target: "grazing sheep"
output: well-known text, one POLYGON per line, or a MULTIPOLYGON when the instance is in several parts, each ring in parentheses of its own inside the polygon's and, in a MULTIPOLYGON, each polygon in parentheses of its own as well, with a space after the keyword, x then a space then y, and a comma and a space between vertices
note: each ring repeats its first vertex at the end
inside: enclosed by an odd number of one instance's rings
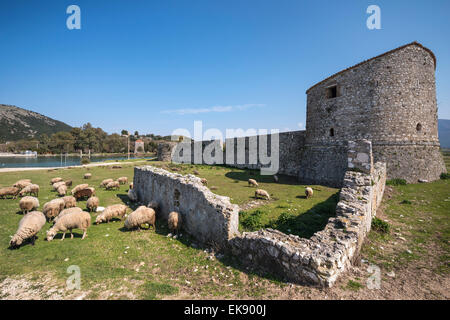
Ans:
POLYGON ((20 196, 24 196, 26 194, 33 195, 37 197, 39 193, 39 185, 35 184, 31 184, 22 189, 19 193, 20 196))
POLYGON ((203 178, 201 178, 201 182, 202 184, 207 186, 208 182, 207 179, 203 178))
POLYGON ((37 239, 36 235, 42 228, 45 225, 46 221, 45 217, 43 213, 38 211, 32 211, 24 216, 20 221, 18 228, 16 232, 12 238, 10 242, 10 247, 14 249, 19 247, 26 239, 30 238, 33 246, 36 238, 37 239))
POLYGON ((77 207, 76 206, 76 198, 72 196, 63 196, 65 197, 60 198, 64 200, 65 204, 65 208, 77 207))
POLYGON ((124 224, 125 228, 129 229, 133 229, 138 228, 136 229, 140 230, 141 225, 147 223, 150 225, 152 225, 154 230, 156 230, 155 227, 156 214, 154 210, 152 208, 148 208, 144 206, 140 206, 127 217, 124 224))
POLYGON ((47 231, 47 241, 51 241, 59 231, 63 232, 63 236, 61 240, 64 240, 66 232, 69 231, 71 235, 71 239, 73 239, 72 229, 81 229, 83 232, 82 241, 86 236, 87 230, 91 223, 91 217, 89 213, 84 211, 77 211, 66 214, 58 219, 54 226, 47 231))
POLYGON ((134 190, 133 189, 129 189, 127 194, 130 201, 135 202, 137 201, 137 196, 134 190))
POLYGON ((129 185, 129 189, 133 189, 134 185, 132 181, 129 185))
POLYGON ((270 200, 270 196, 269 196, 268 192, 262 189, 257 189, 255 192, 255 198, 267 198, 267 200, 270 200))
POLYGON ((67 192, 67 186, 64 184, 60 185, 57 189, 57 192, 59 196, 65 196, 67 192))
POLYGON ((51 185, 53 185, 53 184, 64 180, 60 177, 55 177, 57 178, 52 178, 50 182, 51 185))
POLYGON ((274 175, 273 177, 275 182, 278 183, 279 179, 277 175, 274 175))
POLYGON ((309 187, 305 187, 305 192, 306 198, 309 198, 313 196, 313 189, 309 187))
POLYGON ((49 202, 45 203, 43 207, 43 212, 46 217, 50 221, 56 217, 64 208, 65 207, 65 203, 63 199, 61 198, 57 198, 59 199, 54 199, 49 202))
POLYGON ((196 170, 195 170, 192 172, 196 175, 199 175, 199 172, 196 170))
POLYGON ((118 181, 115 181, 108 183, 105 188, 107 189, 105 190, 110 190, 114 189, 118 190, 120 187, 119 183, 118 181))
POLYGON ((180 213, 173 211, 174 212, 170 212, 168 218, 168 225, 169 229, 172 233, 176 233, 177 235, 182 223, 182 219, 180 213))
POLYGON ((12 199, 16 199, 16 198, 20 191, 20 189, 16 187, 3 187, 5 188, 0 188, 0 198, 3 199, 7 198, 7 196, 12 196, 12 199))
POLYGON ((27 213, 36 209, 39 207, 39 201, 37 198, 30 196, 24 196, 19 202, 19 206, 22 213, 27 213))
POLYGON ((105 179, 101 182, 100 187, 106 187, 107 184, 114 181, 113 179, 105 179))
POLYGON ((71 194, 74 195, 77 191, 88 188, 90 186, 87 184, 81 184, 76 186, 71 190, 71 194))
POLYGON ((119 177, 117 180, 118 183, 119 181, 119 184, 124 184, 128 183, 128 178, 126 177, 119 177))
POLYGON ((54 224, 62 217, 66 215, 74 212, 78 212, 83 211, 81 208, 77 207, 73 207, 69 208, 62 210, 58 216, 57 215, 53 221, 54 224))
POLYGON ((18 181, 12 186, 14 187, 18 187, 16 188, 22 189, 31 184, 31 180, 29 179, 22 179, 18 181))
POLYGON ((60 181, 55 183, 52 185, 52 186, 55 191, 61 186, 64 185, 65 187, 65 183, 64 181, 60 181))
POLYGON ((78 190, 74 195, 74 197, 78 200, 84 198, 89 198, 94 195, 95 195, 95 189, 91 187, 86 188, 81 190, 78 190))
POLYGON ((89 212, 93 211, 97 211, 96 210, 99 205, 99 201, 98 197, 93 196, 88 199, 87 202, 86 206, 89 212))
POLYGON ((72 186, 72 180, 67 180, 66 182, 65 180, 65 185, 69 187, 70 186, 72 186))
POLYGON ((107 223, 114 218, 118 218, 123 219, 124 215, 125 215, 127 210, 127 206, 122 204, 117 204, 106 207, 104 211, 99 214, 96 218, 96 219, 95 223, 98 224, 103 222, 107 222, 107 223))
POLYGON ((253 186, 258 187, 258 182, 257 184, 256 180, 252 179, 248 179, 248 184, 249 186, 253 186))
POLYGON ((84 179, 90 179, 92 176, 92 174, 90 173, 85 173, 84 175, 84 179))
POLYGON ((158 213, 160 209, 159 203, 155 202, 157 201, 152 201, 146 206, 149 208, 153 208, 151 209, 155 210, 155 213, 158 213))

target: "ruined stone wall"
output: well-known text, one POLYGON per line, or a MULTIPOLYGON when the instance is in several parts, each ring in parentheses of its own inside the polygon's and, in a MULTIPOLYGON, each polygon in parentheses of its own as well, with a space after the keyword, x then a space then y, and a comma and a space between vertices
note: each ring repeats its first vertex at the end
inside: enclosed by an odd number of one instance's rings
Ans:
POLYGON ((142 167, 136 167, 134 171, 134 189, 140 203, 147 205, 151 201, 156 201, 160 207, 160 211, 156 213, 158 218, 167 219, 168 215, 171 211, 177 211, 182 215, 183 230, 192 235, 201 243, 223 249, 226 245, 228 240, 235 236, 238 232, 238 218, 239 206, 230 203, 229 197, 220 196, 212 193, 207 187, 203 186, 199 178, 192 175, 184 176, 150 166, 144 166, 142 167))
POLYGON ((172 161, 173 154, 173 150, 176 146, 178 142, 162 142, 158 144, 157 151, 157 160, 160 161, 172 161))
POLYGON ((318 146, 337 144, 348 140, 367 139, 372 141, 375 161, 386 161, 389 178, 403 178, 410 182, 415 182, 419 179, 436 180, 445 169, 442 157, 439 152, 439 143, 437 129, 437 112, 435 78, 435 57, 429 50, 417 44, 411 44, 367 61, 324 80, 307 91, 307 127, 306 145, 313 149, 318 146), (336 86, 337 97, 329 98, 329 89, 336 86))

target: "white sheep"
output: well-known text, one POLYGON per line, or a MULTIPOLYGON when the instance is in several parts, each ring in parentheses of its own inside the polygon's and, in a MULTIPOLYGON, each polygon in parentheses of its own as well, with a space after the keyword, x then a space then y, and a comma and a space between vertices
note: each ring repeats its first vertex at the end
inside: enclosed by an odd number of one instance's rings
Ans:
POLYGON ((53 185, 53 184, 64 180, 60 177, 55 177, 57 178, 52 178, 50 182, 51 185, 53 185))
POLYGON ((59 196, 65 196, 67 192, 67 186, 64 184, 60 185, 57 189, 57 192, 59 196))
POLYGON ((111 181, 113 182, 109 182, 106 186, 106 190, 119 189, 120 187, 120 185, 118 181, 111 181))
POLYGON ((208 182, 206 178, 201 178, 201 183, 206 186, 208 185, 208 182))
POLYGON ((22 196, 26 194, 33 195, 37 197, 39 193, 39 185, 35 184, 30 184, 23 188, 19 193, 20 196, 22 196))
POLYGON ((65 204, 65 208, 69 208, 77 206, 76 205, 76 198, 72 196, 63 196, 65 197, 60 198, 64 200, 65 204))
POLYGON ((106 207, 104 211, 99 214, 96 218, 96 219, 95 223, 98 224, 103 222, 107 222, 107 223, 114 218, 118 218, 122 219, 125 215, 127 210, 127 206, 122 204, 117 204, 106 207))
POLYGON ((105 179, 101 182, 100 187, 106 187, 106 186, 109 182, 113 182, 114 180, 110 178, 109 179, 105 179))
POLYGON ((168 218, 168 225, 169 229, 173 234, 175 231, 178 236, 178 232, 182 224, 182 220, 181 215, 179 212, 172 211, 174 212, 170 212, 168 218))
POLYGON ((81 184, 76 186, 71 190, 71 194, 73 195, 78 191, 88 188, 90 186, 87 184, 81 184))
POLYGON ((137 196, 134 190, 133 189, 129 189, 127 194, 130 201, 135 202, 137 201, 137 196))
POLYGON ((12 186, 14 187, 18 187, 16 188, 22 189, 31 184, 32 184, 30 179, 22 179, 18 181, 12 186))
POLYGON ((309 187, 305 187, 305 192, 306 198, 309 198, 313 196, 313 189, 309 187))
POLYGON ((18 248, 26 239, 30 238, 33 246, 36 238, 37 239, 36 235, 42 228, 45 225, 46 221, 45 217, 43 213, 38 211, 32 211, 24 216, 20 221, 18 228, 16 232, 12 238, 10 242, 10 248, 18 248))
POLYGON ((93 211, 97 211, 96 210, 99 205, 99 198, 94 196, 88 199, 87 202, 86 206, 89 212, 93 211))
POLYGON ((119 184, 124 184, 128 183, 128 178, 126 177, 121 177, 117 179, 117 182, 119 182, 119 184))
POLYGON ((36 209, 39 207, 39 201, 37 198, 30 196, 24 196, 19 202, 19 206, 22 212, 23 213, 27 213, 36 209))
POLYGON ((16 199, 16 198, 20 191, 20 189, 16 187, 2 187, 4 188, 0 188, 0 199, 6 199, 8 195, 9 196, 12 196, 12 199, 16 199))
POLYGON ((61 240, 64 240, 66 232, 69 231, 71 235, 71 239, 73 239, 73 235, 72 230, 75 229, 81 229, 83 232, 82 241, 86 236, 87 230, 91 223, 91 217, 89 213, 84 211, 75 211, 65 215, 58 219, 54 226, 47 231, 47 241, 51 241, 59 231, 63 232, 63 236, 62 236, 61 240))
POLYGON ((252 179, 248 179, 248 184, 249 186, 253 186, 258 187, 258 184, 256 180, 252 179))
POLYGON ((64 181, 61 181, 54 183, 52 186, 54 190, 57 190, 59 186, 64 185, 65 185, 65 182, 64 181))
POLYGON ((130 229, 134 229, 136 228, 140 230, 141 225, 146 223, 153 226, 153 229, 156 230, 155 227, 156 214, 154 210, 152 208, 148 208, 144 206, 140 206, 127 217, 124 224, 125 228, 130 229))
POLYGON ((43 212, 49 221, 53 219, 63 210, 65 206, 65 201, 61 198, 57 198, 59 199, 54 199, 44 204, 43 208, 43 212))
POLYGON ((92 174, 90 173, 85 173, 84 175, 84 179, 90 179, 92 176, 92 174))
POLYGON ((270 200, 270 196, 269 196, 268 192, 262 189, 257 189, 255 192, 255 198, 267 198, 267 200, 270 200))
POLYGON ((53 221, 54 224, 62 217, 66 215, 74 212, 78 212, 83 211, 81 208, 77 207, 73 207, 69 208, 62 210, 58 216, 57 215, 53 221))

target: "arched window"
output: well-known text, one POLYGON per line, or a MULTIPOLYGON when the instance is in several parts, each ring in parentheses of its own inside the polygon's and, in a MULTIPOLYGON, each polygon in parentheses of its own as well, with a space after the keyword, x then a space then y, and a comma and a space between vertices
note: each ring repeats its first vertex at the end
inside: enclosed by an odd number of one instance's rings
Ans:
POLYGON ((416 131, 419 132, 422 130, 422 126, 421 123, 418 123, 416 126, 416 131))
POLYGON ((331 128, 330 131, 330 136, 333 137, 334 135, 334 128, 331 128))

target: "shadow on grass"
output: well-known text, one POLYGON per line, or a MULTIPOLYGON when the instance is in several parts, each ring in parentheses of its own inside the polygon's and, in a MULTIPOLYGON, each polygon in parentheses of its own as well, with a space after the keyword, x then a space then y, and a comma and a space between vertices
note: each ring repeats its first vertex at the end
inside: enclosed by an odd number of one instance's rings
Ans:
POLYGON ((116 194, 116 195, 123 203, 124 204, 133 210, 133 211, 137 209, 140 205, 136 202, 134 202, 130 201, 127 194, 116 194))

